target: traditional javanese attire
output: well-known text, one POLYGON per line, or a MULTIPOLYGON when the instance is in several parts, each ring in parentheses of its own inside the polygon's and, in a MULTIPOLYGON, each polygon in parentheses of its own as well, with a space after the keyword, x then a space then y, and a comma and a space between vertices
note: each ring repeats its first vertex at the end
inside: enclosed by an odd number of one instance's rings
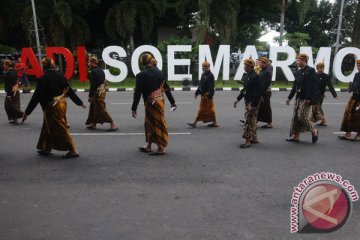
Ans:
POLYGON ((246 108, 245 115, 245 123, 243 137, 245 139, 257 139, 256 126, 257 115, 259 102, 261 97, 262 89, 262 85, 260 81, 257 73, 253 70, 252 70, 247 73, 246 86, 245 90, 240 92, 236 100, 240 101, 244 96, 245 100, 245 104, 246 108))
POLYGON ((259 106, 257 118, 257 121, 268 123, 272 123, 272 111, 270 103, 271 95, 272 97, 271 87, 272 77, 271 73, 267 67, 262 69, 259 76, 260 82, 262 85, 262 97, 259 106))
POLYGON ((331 92, 333 97, 336 98, 337 96, 337 94, 331 82, 330 76, 328 74, 322 73, 324 74, 317 74, 318 83, 318 87, 320 92, 320 99, 319 103, 312 106, 312 115, 311 119, 314 123, 315 122, 322 120, 325 120, 324 112, 323 111, 322 106, 325 96, 326 86, 328 86, 330 91, 331 92))
POLYGON ((105 98, 106 96, 106 88, 105 73, 100 67, 96 67, 91 71, 89 81, 90 79, 90 87, 89 96, 92 100, 90 104, 88 118, 85 125, 88 125, 100 123, 100 124, 107 123, 112 123, 113 121, 106 108, 105 98))
POLYGON ((317 85, 317 78, 316 74, 315 69, 306 65, 305 67, 296 71, 295 75, 295 79, 293 83, 292 89, 288 97, 290 101, 296 93, 296 98, 292 120, 290 134, 291 135, 298 132, 307 132, 305 131, 313 132, 313 127, 310 118, 311 105, 318 104, 320 100, 320 92, 317 85), (310 100, 310 104, 306 104, 304 100, 310 100))
POLYGON ((359 72, 355 74, 355 76, 353 82, 349 88, 350 92, 353 92, 353 94, 350 98, 348 103, 345 109, 341 126, 341 131, 348 132, 357 132, 358 136, 360 133, 360 109, 356 111, 356 107, 360 105, 360 74, 359 72))
POLYGON ((203 121, 204 123, 211 122, 216 122, 216 118, 214 100, 213 98, 214 94, 214 76, 210 71, 202 73, 202 74, 200 82, 198 88, 195 93, 196 96, 201 95, 201 101, 199 107, 198 113, 195 121, 203 121))
POLYGON ((69 96, 70 98, 76 105, 81 106, 83 103, 78 97, 68 83, 68 80, 54 70, 47 70, 43 76, 38 79, 37 85, 34 93, 26 109, 25 114, 30 115, 39 102, 44 114, 43 124, 39 140, 36 148, 40 150, 53 149, 63 151, 74 151, 76 147, 68 130, 66 119, 67 102, 65 97, 69 96))
POLYGON ((5 110, 10 121, 22 118, 24 113, 20 110, 20 97, 19 86, 17 78, 17 75, 15 70, 11 69, 11 70, 5 73, 4 80, 4 87, 6 92, 6 96, 4 106, 5 106, 5 110))
POLYGON ((164 74, 156 67, 147 66, 146 68, 136 75, 136 84, 133 101, 132 107, 132 111, 136 112, 141 96, 142 95, 144 100, 145 110, 145 132, 146 142, 151 142, 156 144, 164 148, 168 145, 168 131, 164 112, 165 104, 165 100, 163 95, 164 91, 171 104, 176 103, 171 93, 170 88, 166 82, 164 74))

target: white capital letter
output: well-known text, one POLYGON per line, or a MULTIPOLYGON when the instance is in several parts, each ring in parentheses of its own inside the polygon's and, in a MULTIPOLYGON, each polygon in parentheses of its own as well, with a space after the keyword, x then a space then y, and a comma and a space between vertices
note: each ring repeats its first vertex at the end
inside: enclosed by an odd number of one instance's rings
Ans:
POLYGON ((175 66, 187 66, 189 70, 191 62, 191 60, 189 59, 175 59, 175 56, 176 52, 191 52, 193 46, 189 45, 168 45, 167 49, 168 61, 167 59, 168 69, 168 79, 171 80, 176 81, 180 81, 186 79, 191 80, 193 76, 189 73, 190 74, 175 74, 175 66))
POLYGON ((163 63, 161 54, 159 50, 155 47, 150 45, 142 45, 135 49, 135 50, 132 55, 131 61, 132 71, 135 76, 140 72, 139 63, 139 58, 142 53, 146 52, 150 52, 154 56, 157 61, 157 66, 161 71, 162 69, 163 63))
POLYGON ((122 47, 118 46, 108 46, 103 50, 102 54, 102 58, 105 64, 119 69, 120 70, 120 74, 116 76, 117 75, 112 75, 108 69, 104 69, 105 74, 105 78, 110 82, 120 82, 124 80, 127 77, 128 71, 127 67, 125 63, 121 61, 119 61, 110 57, 110 53, 116 52, 120 57, 126 57, 126 52, 122 47))
POLYGON ((342 62, 345 56, 349 54, 354 55, 355 55, 355 60, 360 59, 360 49, 352 47, 348 47, 340 50, 336 55, 334 59, 333 66, 333 73, 337 79, 341 81, 341 82, 345 82, 347 83, 352 81, 356 72, 356 64, 355 64, 353 72, 350 75, 346 76, 342 74, 341 68, 342 62))
POLYGON ((205 59, 210 63, 211 69, 214 75, 215 81, 216 79, 217 81, 220 70, 222 64, 223 62, 223 80, 229 80, 230 57, 230 45, 220 45, 215 62, 215 65, 213 62, 209 45, 199 45, 199 79, 201 78, 202 70, 202 64, 205 60, 205 59))
POLYGON ((294 76, 291 70, 288 66, 292 64, 295 60, 296 54, 293 48, 286 46, 281 47, 275 46, 271 46, 270 49, 270 55, 269 59, 272 60, 273 70, 272 80, 275 80, 276 74, 276 68, 279 67, 281 68, 284 74, 288 81, 294 81, 294 76), (287 53, 288 56, 286 60, 278 61, 277 59, 278 53, 287 53))

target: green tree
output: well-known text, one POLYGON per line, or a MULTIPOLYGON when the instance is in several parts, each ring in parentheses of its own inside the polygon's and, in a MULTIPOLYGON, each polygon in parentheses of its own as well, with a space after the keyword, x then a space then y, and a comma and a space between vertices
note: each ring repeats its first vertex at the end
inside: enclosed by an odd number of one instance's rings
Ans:
POLYGON ((117 39, 120 37, 124 39, 129 40, 132 52, 135 46, 134 37, 137 29, 140 29, 140 34, 143 39, 147 39, 150 35, 154 29, 155 18, 164 15, 167 9, 168 4, 167 4, 166 0, 121 0, 123 1, 115 2, 114 4, 109 10, 106 16, 105 22, 105 26, 107 34, 113 39, 117 39))
MULTIPOLYGON (((86 44, 90 39, 90 29, 88 24, 80 14, 75 14, 73 10, 75 8, 80 8, 80 5, 86 6, 92 2, 77 0, 79 1, 62 0, 58 1, 38 0, 36 4, 37 15, 45 29, 47 44, 71 47, 73 47, 86 44)), ((32 16, 32 11, 31 4, 24 8, 23 17, 24 31, 28 31, 32 16)))

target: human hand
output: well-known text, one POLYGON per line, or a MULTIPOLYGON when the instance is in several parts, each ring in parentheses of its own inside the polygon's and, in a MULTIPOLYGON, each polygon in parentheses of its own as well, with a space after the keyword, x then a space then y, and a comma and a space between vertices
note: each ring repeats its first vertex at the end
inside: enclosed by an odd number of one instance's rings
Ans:
POLYGON ((286 101, 286 105, 290 105, 290 100, 288 98, 286 101))
POLYGON ((237 100, 236 100, 233 105, 234 107, 235 108, 236 108, 239 101, 237 100))
POLYGON ((135 118, 137 117, 137 115, 136 111, 132 111, 132 117, 135 118))

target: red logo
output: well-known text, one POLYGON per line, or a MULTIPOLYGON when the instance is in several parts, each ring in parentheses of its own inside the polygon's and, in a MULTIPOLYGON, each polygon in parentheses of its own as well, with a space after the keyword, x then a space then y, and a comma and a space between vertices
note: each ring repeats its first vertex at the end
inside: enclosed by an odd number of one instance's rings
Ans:
POLYGON ((303 216, 309 225, 316 230, 324 232, 329 232, 334 231, 344 225, 350 214, 351 210, 351 202, 346 192, 342 189, 331 183, 321 183, 310 187, 302 199, 301 203, 303 216))

